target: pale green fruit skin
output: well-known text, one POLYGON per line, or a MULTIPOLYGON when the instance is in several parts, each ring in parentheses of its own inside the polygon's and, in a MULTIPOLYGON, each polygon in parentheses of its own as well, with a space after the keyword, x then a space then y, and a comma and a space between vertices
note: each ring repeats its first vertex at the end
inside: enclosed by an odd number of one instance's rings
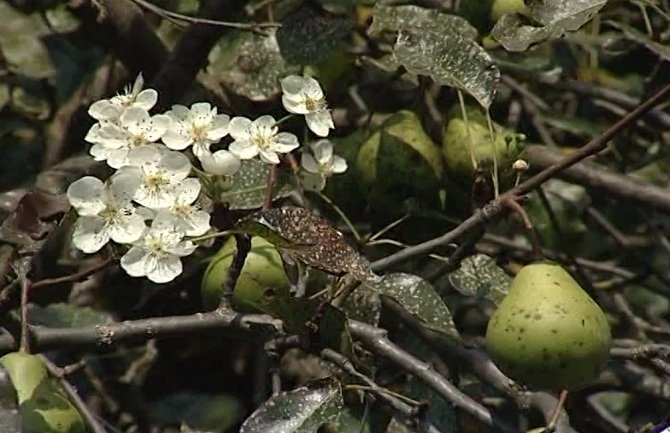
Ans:
POLYGON ((608 359, 611 340, 610 329, 605 315, 601 309, 562 267, 554 263, 540 262, 524 266, 512 282, 509 293, 500 304, 489 322, 486 337, 487 347, 497 366, 506 374, 518 382, 541 389, 579 389, 595 379, 604 368, 608 359))
MULTIPOLYGON (((290 284, 283 268, 280 255, 274 246, 261 237, 256 236, 251 239, 251 249, 248 254, 243 268, 234 290, 234 300, 241 306, 257 311, 263 311, 263 296, 269 287, 276 293, 290 290, 290 284)), ((218 306, 223 289, 223 285, 236 250, 236 241, 231 236, 212 259, 203 276, 201 290, 204 306, 209 309, 214 309, 218 306)))
MULTIPOLYGON (((472 143, 472 147, 477 166, 486 173, 490 172, 494 165, 493 148, 488 127, 486 123, 479 121, 471 115, 467 123, 461 117, 455 117, 448 121, 443 131, 443 137, 442 152, 448 172, 455 178, 466 179, 471 179, 475 171, 468 142, 472 143)), ((498 125, 494 125, 495 146, 499 169, 499 173, 511 172, 511 167, 515 160, 519 158, 523 147, 523 136, 504 129, 498 125)))
POLYGON ((439 147, 424 130, 418 117, 413 111, 401 110, 388 117, 382 124, 378 130, 374 131, 360 147, 356 161, 356 172, 369 206, 380 214, 395 218, 397 213, 403 214, 402 203, 405 199, 414 198, 427 205, 435 207, 440 207, 439 193, 444 167, 439 147))
POLYGON ((3 356, 0 361, 8 373, 17 392, 18 401, 21 414, 22 429, 23 433, 84 433, 88 430, 81 415, 67 397, 64 391, 54 378, 50 377, 45 365, 37 356, 28 354, 24 352, 14 352, 3 356))
POLYGON ((491 21, 497 21, 501 17, 506 14, 511 13, 516 13, 527 14, 529 10, 527 6, 525 5, 524 0, 494 0, 493 5, 491 11, 491 21))

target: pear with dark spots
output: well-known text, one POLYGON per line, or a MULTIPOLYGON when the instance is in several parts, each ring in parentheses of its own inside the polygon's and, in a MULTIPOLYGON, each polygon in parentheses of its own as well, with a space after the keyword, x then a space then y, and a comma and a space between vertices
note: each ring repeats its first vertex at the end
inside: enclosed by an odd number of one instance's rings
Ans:
POLYGON ((504 298, 489 321, 486 337, 487 347, 496 365, 512 379, 529 387, 548 390, 572 390, 582 388, 594 380, 604 368, 608 360, 611 341, 611 333, 605 314, 564 268, 557 264, 548 262, 538 262, 523 267, 512 282, 508 295, 504 298))

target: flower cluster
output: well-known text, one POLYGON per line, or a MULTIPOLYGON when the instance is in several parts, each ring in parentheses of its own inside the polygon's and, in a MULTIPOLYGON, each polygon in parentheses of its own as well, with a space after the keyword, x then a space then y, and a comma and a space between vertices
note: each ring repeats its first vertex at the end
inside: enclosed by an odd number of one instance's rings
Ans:
MULTIPOLYGON (((86 253, 95 253, 111 241, 126 246, 120 262, 122 268, 131 276, 146 278, 157 283, 169 282, 182 272, 181 258, 194 252, 198 239, 211 230, 210 215, 205 208, 210 199, 217 199, 202 180, 214 176, 234 177, 244 160, 256 158, 267 164, 280 164, 280 154, 287 154, 301 147, 295 134, 279 131, 279 122, 267 114, 254 119, 218 113, 217 108, 204 101, 190 106, 175 105, 164 114, 150 114, 158 100, 158 91, 144 88, 141 74, 132 86, 119 95, 94 102, 87 111, 96 122, 87 133, 85 140, 91 144, 90 153, 96 161, 104 161, 116 171, 105 181, 88 175, 72 183, 67 190, 68 199, 79 215, 73 234, 73 245, 86 253), (222 142, 228 135, 230 139, 226 150, 222 142)), ((293 115, 304 115, 307 127, 321 139, 302 148, 300 178, 304 188, 319 191, 325 187, 326 179, 347 169, 346 161, 333 153, 333 143, 325 139, 334 125, 319 83, 314 78, 292 75, 281 80, 282 100, 285 109, 293 115)))

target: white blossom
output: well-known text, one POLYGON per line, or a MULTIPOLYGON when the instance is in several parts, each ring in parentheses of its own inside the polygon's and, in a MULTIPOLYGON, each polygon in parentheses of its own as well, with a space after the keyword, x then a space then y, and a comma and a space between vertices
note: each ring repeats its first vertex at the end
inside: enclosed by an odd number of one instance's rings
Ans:
POLYGON ((202 235, 210 229, 210 217, 209 213, 204 211, 196 204, 201 188, 201 184, 199 180, 195 178, 187 178, 177 185, 175 189, 176 200, 170 210, 177 220, 176 225, 188 236, 198 236, 202 235))
POLYGON ((128 153, 133 149, 139 148, 156 142, 165 134, 171 122, 169 117, 164 115, 150 116, 145 109, 138 107, 131 107, 124 111, 119 118, 118 124, 110 122, 102 122, 99 127, 93 126, 87 135, 86 139, 94 144, 90 151, 96 160, 105 160, 111 168, 119 168, 130 163, 128 159, 128 153))
POLYGON ((301 183, 306 189, 320 191, 325 187, 327 178, 336 173, 344 173, 347 169, 347 163, 345 159, 333 153, 333 143, 326 139, 323 139, 309 145, 312 153, 304 151, 301 156, 301 165, 303 170, 301 173, 301 183))
POLYGON ((178 220, 172 214, 160 212, 153 221, 151 226, 142 238, 136 242, 121 259, 120 263, 122 268, 130 275, 134 277, 146 276, 155 283, 168 283, 182 273, 183 267, 180 258, 191 254, 197 248, 192 242, 184 239, 184 232, 180 229, 178 220))
POLYGON ((199 157, 209 151, 210 145, 219 141, 228 134, 229 115, 217 114, 217 107, 212 108, 209 103, 194 103, 190 110, 182 105, 175 105, 165 114, 171 118, 172 122, 167 132, 162 138, 163 143, 168 147, 175 150, 183 150, 192 145, 194 154, 199 157))
POLYGON ((279 160, 278 153, 288 153, 300 146, 297 137, 292 134, 284 132, 278 132, 278 128, 275 120, 272 116, 264 115, 252 121, 243 117, 235 117, 230 122, 229 128, 230 135, 236 140, 229 147, 229 151, 241 159, 251 159, 258 155, 263 162, 271 164, 279 164, 279 160))
POLYGON ((208 151, 199 157, 202 167, 206 172, 214 175, 225 176, 232 176, 238 171, 241 166, 241 161, 236 155, 229 151, 225 150, 219 150, 213 153, 208 151))
POLYGON ((290 75, 281 80, 282 93, 282 103, 288 112, 296 114, 304 115, 308 128, 317 135, 321 137, 325 137, 329 135, 329 130, 334 128, 332 117, 327 105, 324 94, 318 81, 312 77, 304 76, 290 75))
POLYGON ((148 111, 156 104, 158 95, 157 91, 153 89, 146 89, 142 90, 144 83, 143 76, 139 74, 132 87, 128 86, 123 93, 109 99, 105 99, 94 102, 89 108, 88 113, 90 116, 99 121, 113 121, 119 118, 126 109, 132 107, 136 107, 148 111))
POLYGON ((157 146, 144 146, 139 148, 131 150, 128 155, 128 159, 132 164, 120 168, 117 173, 123 173, 129 176, 135 176, 138 180, 139 185, 133 197, 136 202, 151 209, 162 209, 169 208, 175 204, 177 199, 177 186, 189 175, 191 168, 190 162, 186 156, 179 152, 169 151, 157 146))
POLYGON ((144 217, 132 205, 131 200, 139 185, 136 177, 122 174, 116 174, 105 184, 100 179, 90 176, 84 177, 72 183, 67 190, 67 197, 80 216, 76 222, 73 237, 73 244, 79 249, 87 253, 93 253, 98 251, 111 239, 118 243, 132 243, 140 238, 145 229, 144 217))

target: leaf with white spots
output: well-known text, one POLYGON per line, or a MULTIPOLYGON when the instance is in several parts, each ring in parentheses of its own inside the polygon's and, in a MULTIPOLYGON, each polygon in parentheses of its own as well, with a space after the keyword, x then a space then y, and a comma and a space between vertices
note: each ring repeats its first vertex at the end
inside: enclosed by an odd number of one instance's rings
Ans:
POLYGON ((606 4, 608 0, 560 0, 542 1, 538 0, 529 3, 529 17, 522 17, 516 14, 506 14, 499 20, 491 31, 491 36, 499 42, 509 51, 525 51, 532 45, 545 40, 560 38, 567 32, 576 31, 595 16, 606 4), (528 25, 529 18, 537 23, 536 25, 528 25))
POLYGON ((497 305, 506 295, 512 279, 495 263, 495 259, 483 254, 476 254, 463 260, 459 269, 451 273, 449 277, 452 286, 460 293, 466 296, 474 296, 489 299, 497 305))
POLYGON ((376 278, 372 272, 368 261, 346 242, 342 233, 337 230, 326 220, 315 215, 306 209, 298 207, 287 206, 260 211, 250 216, 247 221, 241 221, 242 226, 251 226, 250 221, 266 226, 267 230, 261 230, 257 227, 254 234, 261 236, 273 244, 285 255, 292 259, 334 275, 349 275, 361 281, 376 278))
POLYGON ((284 392, 272 397, 257 409, 243 424, 240 429, 240 433, 317 433, 320 427, 329 423, 336 423, 343 409, 342 391, 338 382, 331 380, 323 380, 288 392, 284 392))
POLYGON ((493 101, 500 78, 500 72, 495 65, 490 55, 477 43, 457 31, 451 32, 439 32, 400 31, 393 50, 393 57, 410 72, 419 75, 427 75, 439 84, 456 88, 467 92, 479 102, 483 107, 488 108, 493 101))
POLYGON ((349 319, 362 321, 376 326, 379 322, 381 313, 381 300, 379 294, 365 285, 362 285, 357 288, 346 298, 341 307, 349 319))
POLYGON ((250 32, 229 32, 210 52, 207 73, 216 80, 220 81, 223 86, 236 94, 243 96, 253 101, 267 101, 280 94, 281 88, 279 83, 280 79, 291 74, 298 73, 301 68, 297 65, 289 65, 281 55, 277 39, 276 29, 267 29, 264 36, 250 32))
POLYGON ((462 36, 472 40, 476 39, 478 34, 477 29, 470 24, 467 20, 459 16, 455 15, 446 14, 434 9, 428 9, 413 5, 398 5, 394 6, 377 3, 374 8, 373 17, 373 21, 369 30, 372 33, 378 33, 385 30, 397 31, 402 30, 416 30, 421 29, 425 31, 446 32, 459 32, 462 36))
POLYGON ((379 283, 366 283, 366 285, 380 294, 392 298, 404 309, 422 321, 430 328, 456 340, 460 339, 451 314, 447 306, 431 284, 418 276, 404 273, 387 274, 379 283))
MULTIPOLYGON (((260 208, 264 203, 270 167, 258 160, 254 159, 252 160, 243 160, 240 169, 232 178, 232 186, 220 195, 220 200, 229 204, 230 208, 236 210, 246 210, 260 208)), ((285 197, 289 195, 293 188, 289 181, 289 175, 284 171, 279 168, 279 175, 273 191, 273 199, 277 199, 285 197)))

